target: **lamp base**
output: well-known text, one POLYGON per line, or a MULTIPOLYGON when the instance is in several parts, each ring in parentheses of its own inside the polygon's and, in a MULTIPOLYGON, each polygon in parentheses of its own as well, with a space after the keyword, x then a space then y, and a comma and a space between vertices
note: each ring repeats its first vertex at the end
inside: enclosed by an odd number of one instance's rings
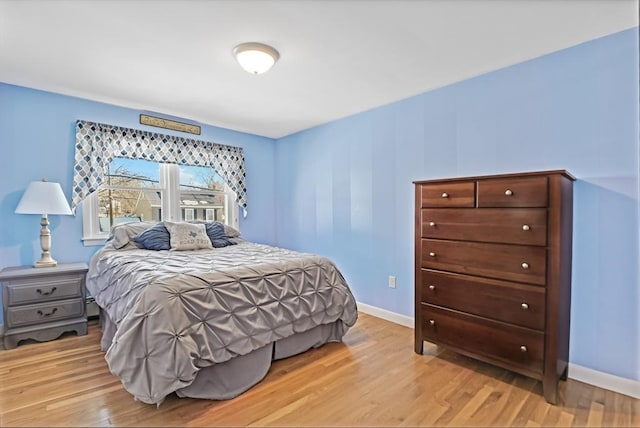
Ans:
POLYGON ((57 261, 53 259, 49 256, 47 260, 47 257, 46 259, 44 253, 42 257, 40 260, 39 260, 35 262, 33 266, 37 268, 48 267, 54 267, 58 265, 57 261))
POLYGON ((38 268, 47 267, 53 267, 57 266, 57 261, 52 258, 50 252, 51 242, 51 238, 50 231, 48 227, 49 223, 47 215, 43 214, 40 224, 41 224, 40 239, 42 251, 41 258, 34 263, 34 267, 38 268))

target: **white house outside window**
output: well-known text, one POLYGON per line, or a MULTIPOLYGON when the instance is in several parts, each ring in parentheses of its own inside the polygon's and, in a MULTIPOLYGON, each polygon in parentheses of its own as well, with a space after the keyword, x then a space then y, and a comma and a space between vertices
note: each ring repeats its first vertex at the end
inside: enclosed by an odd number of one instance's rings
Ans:
POLYGON ((151 221, 219 221, 238 228, 238 208, 235 202, 235 195, 212 168, 204 167, 157 163, 145 160, 116 158, 111 163, 104 181, 100 188, 82 203, 84 236, 85 245, 95 245, 103 243, 113 225, 130 222, 151 221))

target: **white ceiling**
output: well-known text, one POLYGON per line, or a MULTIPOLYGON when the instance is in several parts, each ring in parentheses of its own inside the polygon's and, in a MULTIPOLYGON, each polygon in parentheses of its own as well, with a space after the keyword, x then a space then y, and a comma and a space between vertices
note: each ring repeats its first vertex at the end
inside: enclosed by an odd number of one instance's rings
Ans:
POLYGON ((350 0, 230 0, 0 0, 0 81, 193 120, 205 124, 276 138, 433 89, 638 25, 638 0, 350 0), (242 71, 232 55, 232 49, 241 42, 260 41, 278 49, 282 57, 270 72, 255 76, 242 71))

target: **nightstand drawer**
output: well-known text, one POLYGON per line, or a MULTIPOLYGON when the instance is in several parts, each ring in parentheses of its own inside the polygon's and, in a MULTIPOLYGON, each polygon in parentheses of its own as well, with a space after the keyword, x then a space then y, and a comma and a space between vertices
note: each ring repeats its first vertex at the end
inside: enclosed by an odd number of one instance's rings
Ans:
POLYGON ((31 304, 54 300, 68 299, 76 297, 82 297, 84 274, 65 275, 37 278, 26 278, 7 281, 3 284, 7 289, 8 300, 7 305, 10 306, 26 304, 31 304))
POLYGON ((40 304, 18 306, 8 308, 6 314, 7 328, 12 328, 35 324, 40 324, 62 319, 84 317, 84 299, 78 298, 68 300, 56 301, 40 304))

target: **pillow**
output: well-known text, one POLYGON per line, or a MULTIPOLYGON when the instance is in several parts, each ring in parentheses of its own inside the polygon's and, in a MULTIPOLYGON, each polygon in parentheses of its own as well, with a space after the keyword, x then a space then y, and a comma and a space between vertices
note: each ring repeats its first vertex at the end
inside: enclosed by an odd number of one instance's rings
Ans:
POLYGON ((170 236, 171 251, 176 251, 202 249, 213 249, 212 244, 206 232, 205 224, 180 223, 176 223, 165 221, 164 224, 169 232, 170 236))
POLYGON ((191 223, 199 224, 203 224, 208 225, 216 223, 221 224, 224 228, 224 234, 225 234, 227 238, 233 238, 240 237, 240 232, 236 229, 231 226, 222 223, 217 221, 209 222, 204 221, 200 220, 196 220, 196 221, 191 223))
POLYGON ((236 244, 235 242, 231 241, 225 232, 225 225, 221 223, 217 222, 212 222, 205 225, 207 234, 214 248, 220 248, 236 244))
POLYGON ((171 246, 169 232, 163 223, 160 222, 152 227, 147 229, 133 238, 133 241, 148 250, 170 250, 171 246))
POLYGON ((107 241, 109 243, 116 249, 121 249, 128 245, 132 239, 132 238, 156 224, 156 222, 133 222, 129 223, 125 223, 113 226, 107 241))
POLYGON ((224 227, 226 236, 230 238, 235 238, 240 236, 240 232, 236 229, 232 227, 227 225, 223 225, 224 227))

